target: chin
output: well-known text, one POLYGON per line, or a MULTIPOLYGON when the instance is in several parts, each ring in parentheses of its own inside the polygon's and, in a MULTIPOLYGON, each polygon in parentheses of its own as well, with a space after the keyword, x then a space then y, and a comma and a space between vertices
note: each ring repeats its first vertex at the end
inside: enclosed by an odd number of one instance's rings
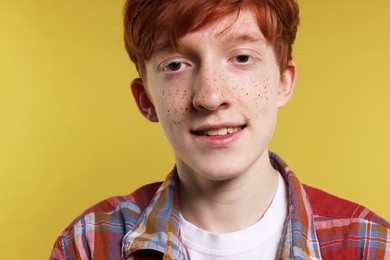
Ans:
POLYGON ((212 181, 225 181, 236 178, 238 176, 239 176, 242 171, 237 169, 235 170, 230 167, 227 169, 226 170, 226 165, 225 167, 221 167, 217 169, 208 169, 201 171, 201 173, 200 174, 207 179, 211 180, 212 181))

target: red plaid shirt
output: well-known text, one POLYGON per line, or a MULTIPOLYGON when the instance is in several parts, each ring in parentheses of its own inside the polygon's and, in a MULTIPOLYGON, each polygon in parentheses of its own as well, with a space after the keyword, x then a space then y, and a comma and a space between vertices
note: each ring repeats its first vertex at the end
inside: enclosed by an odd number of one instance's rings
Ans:
MULTIPOLYGON (((90 208, 74 221, 58 238, 52 252, 51 259, 181 259, 185 259, 184 249, 180 237, 178 198, 178 181, 175 169, 167 178, 165 182, 146 185, 128 196, 112 197, 90 208)), ((288 186, 289 202, 289 213, 279 248, 278 259, 390 259, 390 224, 366 208, 351 202, 336 197, 314 188, 301 184, 295 175, 277 155, 271 153, 270 158, 273 165, 283 176, 288 186)))

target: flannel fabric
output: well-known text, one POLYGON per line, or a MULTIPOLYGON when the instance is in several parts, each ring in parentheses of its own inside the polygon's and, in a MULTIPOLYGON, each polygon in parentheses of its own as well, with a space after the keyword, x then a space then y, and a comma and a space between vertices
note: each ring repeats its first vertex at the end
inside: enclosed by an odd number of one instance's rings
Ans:
MULTIPOLYGON (((175 169, 168 176, 164 183, 155 183, 144 186, 127 196, 109 198, 92 207, 86 211, 66 228, 57 240, 50 259, 185 259, 184 249, 180 237, 178 199, 178 179, 175 169)), ((314 188, 301 184, 295 175, 283 161, 276 155, 270 152, 270 157, 273 167, 282 174, 288 186, 289 215, 286 222, 278 253, 278 259, 390 259, 390 224, 364 207, 336 197, 314 188)))

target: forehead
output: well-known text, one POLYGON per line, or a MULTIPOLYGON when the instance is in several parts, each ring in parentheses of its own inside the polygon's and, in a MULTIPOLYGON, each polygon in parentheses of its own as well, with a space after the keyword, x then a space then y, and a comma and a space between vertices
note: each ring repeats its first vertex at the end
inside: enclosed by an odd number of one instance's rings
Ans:
POLYGON ((231 38, 244 32, 259 35, 261 32, 258 25, 254 14, 250 11, 244 9, 236 13, 228 15, 213 23, 207 25, 199 30, 197 32, 203 32, 207 34, 212 37, 215 36, 222 38, 231 38))
MULTIPOLYGON (((267 42, 259 27, 258 23, 254 14, 248 10, 244 9, 228 15, 212 23, 206 25, 195 31, 191 31, 185 34, 176 40, 169 39, 169 36, 162 36, 157 43, 154 54, 165 50, 180 49, 181 45, 187 42, 192 42, 193 38, 217 39, 219 42, 228 43, 238 41, 261 41, 265 43, 267 42)), ((194 42, 198 44, 202 42, 194 42)))

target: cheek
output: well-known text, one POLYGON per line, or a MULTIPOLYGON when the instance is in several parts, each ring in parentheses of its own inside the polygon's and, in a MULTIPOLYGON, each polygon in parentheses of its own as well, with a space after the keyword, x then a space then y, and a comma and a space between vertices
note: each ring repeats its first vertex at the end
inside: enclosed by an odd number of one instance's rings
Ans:
POLYGON ((270 100, 273 95, 273 87, 275 84, 276 83, 272 82, 271 78, 269 75, 265 75, 263 79, 259 89, 258 98, 261 100, 258 102, 262 102, 264 104, 264 108, 265 107, 269 104, 270 100))
POLYGON ((156 107, 157 111, 159 119, 162 123, 165 122, 169 125, 171 124, 176 125, 180 125, 184 119, 184 116, 190 108, 190 94, 188 90, 184 88, 167 88, 162 90, 158 95, 159 104, 157 108, 156 107))
POLYGON ((233 88, 233 94, 236 99, 236 104, 244 104, 247 106, 246 109, 248 111, 252 111, 253 116, 257 117, 267 112, 267 108, 270 103, 273 92, 273 87, 276 83, 273 83, 270 75, 264 74, 258 78, 254 78, 248 79, 240 84, 240 85, 233 88))

